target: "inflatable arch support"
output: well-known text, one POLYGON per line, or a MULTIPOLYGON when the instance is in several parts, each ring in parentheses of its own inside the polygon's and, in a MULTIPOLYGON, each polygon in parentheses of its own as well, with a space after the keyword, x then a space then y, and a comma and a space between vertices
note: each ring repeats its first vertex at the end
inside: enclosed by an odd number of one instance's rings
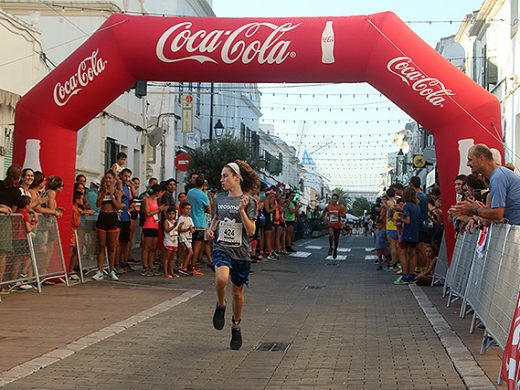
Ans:
MULTIPOLYGON (((484 143, 503 152, 500 107, 497 99, 466 76, 424 42, 392 12, 385 12, 371 15, 342 17, 279 18, 192 18, 113 15, 81 46, 19 101, 16 111, 14 139, 14 159, 21 164, 25 153, 25 141, 32 138, 41 140, 41 165, 46 175, 61 175, 66 185, 61 201, 65 206, 71 198, 76 154, 76 132, 138 80, 163 81, 234 82, 367 82, 376 88, 434 135, 443 201, 446 206, 455 203, 453 180, 466 160, 466 151, 459 152, 459 146, 468 143, 484 143)), ((70 213, 66 212, 60 223, 63 241, 67 242, 70 230, 70 213)), ((454 244, 451 226, 447 225, 447 242, 450 255, 454 244)))

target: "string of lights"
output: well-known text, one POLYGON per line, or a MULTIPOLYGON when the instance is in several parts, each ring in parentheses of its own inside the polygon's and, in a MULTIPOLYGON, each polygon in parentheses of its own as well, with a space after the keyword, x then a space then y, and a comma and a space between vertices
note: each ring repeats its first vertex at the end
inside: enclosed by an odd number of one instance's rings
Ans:
MULTIPOLYGON (((310 112, 314 111, 319 112, 330 112, 337 111, 341 112, 348 111, 367 111, 371 110, 376 111, 382 111, 401 110, 398 106, 377 107, 373 107, 365 106, 361 107, 357 106, 351 107, 317 107, 313 106, 301 107, 296 107, 268 106, 261 103, 261 110, 282 111, 296 112, 301 111, 310 112)), ((213 104, 213 107, 222 107, 228 109, 232 107, 235 108, 251 108, 247 105, 233 104, 213 104)), ((201 107, 211 107, 211 104, 201 103, 201 107)))
MULTIPOLYGON (((84 6, 79 6, 71 4, 65 4, 58 2, 45 3, 64 12, 68 10, 73 10, 81 12, 90 11, 97 11, 101 13, 113 13, 115 9, 111 8, 94 7, 84 6)), ((473 24, 482 21, 475 18, 470 19, 456 20, 405 20, 404 23, 409 24, 427 24, 431 25, 436 24, 450 24, 466 22, 473 24)), ((178 14, 180 13, 173 14, 161 12, 149 12, 125 10, 117 10, 118 13, 131 15, 152 16, 184 17, 194 17, 193 15, 185 14, 178 14)), ((498 18, 494 19, 486 19, 486 22, 502 22, 510 24, 506 19, 498 18)), ((517 23, 519 19, 514 19, 511 23, 517 23)))
MULTIPOLYGON (((268 124, 272 122, 293 123, 306 124, 304 123, 313 124, 323 123, 326 124, 348 124, 352 124, 389 123, 407 123, 413 120, 411 118, 403 119, 377 119, 355 120, 313 120, 289 119, 271 118, 267 119, 261 118, 261 124, 268 124)), ((254 120, 259 118, 252 118, 238 118, 243 119, 254 120)), ((224 118, 237 118, 235 117, 221 117, 224 118)))
MULTIPOLYGON (((391 132, 387 132, 381 133, 366 131, 366 133, 360 134, 347 134, 329 133, 325 133, 320 130, 322 129, 312 129, 305 133, 296 133, 281 131, 276 131, 274 135, 279 136, 290 138, 294 137, 311 138, 337 137, 342 138, 351 138, 358 137, 362 138, 364 137, 368 138, 379 137, 385 137, 389 138, 395 135, 397 131, 391 132)), ((350 130, 346 129, 339 129, 339 131, 343 131, 346 132, 350 130)))

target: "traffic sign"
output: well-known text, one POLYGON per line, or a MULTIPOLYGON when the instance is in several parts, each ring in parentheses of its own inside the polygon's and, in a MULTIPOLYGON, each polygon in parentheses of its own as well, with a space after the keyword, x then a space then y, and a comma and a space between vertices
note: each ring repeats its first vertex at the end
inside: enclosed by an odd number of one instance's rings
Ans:
POLYGON ((187 171, 191 159, 188 153, 178 153, 175 159, 175 165, 178 171, 187 171))

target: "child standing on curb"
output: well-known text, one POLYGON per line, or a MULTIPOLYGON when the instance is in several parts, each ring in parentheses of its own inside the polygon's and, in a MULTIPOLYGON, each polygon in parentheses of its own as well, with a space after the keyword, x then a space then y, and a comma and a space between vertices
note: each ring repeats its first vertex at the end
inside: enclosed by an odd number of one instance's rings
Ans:
POLYGON ((72 216, 72 226, 70 242, 70 255, 69 274, 69 278, 73 280, 80 280, 79 276, 75 272, 76 267, 78 267, 79 263, 78 250, 79 250, 77 241, 76 240, 76 232, 80 225, 80 215, 81 213, 80 208, 83 204, 83 194, 78 191, 74 191, 73 195, 72 216))
POLYGON ((179 218, 178 223, 179 241, 182 248, 183 255, 182 266, 178 271, 180 275, 185 276, 192 276, 189 271, 188 267, 191 263, 192 258, 193 254, 192 243, 192 235, 195 229, 194 228, 193 222, 190 216, 191 207, 189 203, 185 202, 181 204, 181 215, 179 218))
POLYGON ((242 313, 244 302, 244 285, 248 285, 248 276, 250 272, 251 259, 250 254, 250 241, 255 232, 256 204, 253 198, 245 194, 258 187, 260 181, 257 174, 245 161, 237 160, 225 165, 221 172, 221 185, 226 192, 218 193, 216 199, 216 213, 208 234, 210 238, 214 238, 213 259, 216 275, 216 286, 217 302, 213 318, 213 325, 218 330, 223 329, 225 322, 226 298, 226 292, 228 281, 231 277, 232 306, 233 310, 230 349, 235 350, 241 349, 242 343, 241 327, 242 313))
POLYGON ((378 271, 383 269, 382 266, 383 262, 388 258, 388 247, 386 237, 386 231, 384 221, 379 218, 376 223, 375 229, 375 249, 377 257, 377 262, 378 266, 377 269, 378 271), (385 259, 382 257, 385 256, 385 259))
POLYGON ((174 278, 179 276, 174 272, 175 258, 177 252, 178 244, 178 236, 177 223, 175 219, 176 213, 176 209, 174 206, 170 206, 167 211, 166 218, 163 226, 164 232, 163 245, 165 250, 163 256, 163 268, 164 272, 163 277, 168 278, 174 278))

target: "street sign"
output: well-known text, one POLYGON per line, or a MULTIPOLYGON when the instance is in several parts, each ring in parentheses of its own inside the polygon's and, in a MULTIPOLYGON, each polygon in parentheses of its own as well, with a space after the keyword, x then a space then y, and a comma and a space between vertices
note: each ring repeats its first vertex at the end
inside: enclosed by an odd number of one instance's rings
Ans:
POLYGON ((184 95, 182 99, 182 129, 183 133, 189 133, 193 131, 193 95, 184 95))
POLYGON ((436 172, 434 168, 433 170, 428 173, 426 177, 426 187, 428 188, 434 185, 435 185, 436 177, 436 172))
POLYGON ((417 154, 413 156, 413 164, 414 168, 424 168, 426 165, 426 160, 422 154, 417 154))
POLYGON ((178 153, 175 159, 175 165, 178 171, 187 171, 190 162, 190 158, 189 154, 185 153, 178 153))

